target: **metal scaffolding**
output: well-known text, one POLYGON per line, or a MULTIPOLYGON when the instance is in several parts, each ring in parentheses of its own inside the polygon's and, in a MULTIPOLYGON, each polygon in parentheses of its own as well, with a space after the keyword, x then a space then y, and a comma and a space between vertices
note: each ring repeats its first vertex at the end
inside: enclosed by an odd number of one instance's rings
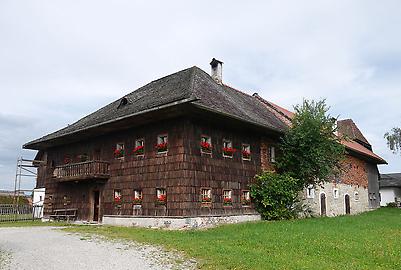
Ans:
POLYGON ((25 159, 21 157, 17 159, 16 173, 14 187, 14 193, 13 204, 14 206, 19 205, 20 196, 26 194, 23 192, 32 192, 34 188, 30 189, 21 189, 21 182, 28 181, 26 180, 31 180, 32 182, 32 176, 36 181, 37 173, 37 166, 33 164, 36 163, 41 163, 42 161, 33 160, 25 159))

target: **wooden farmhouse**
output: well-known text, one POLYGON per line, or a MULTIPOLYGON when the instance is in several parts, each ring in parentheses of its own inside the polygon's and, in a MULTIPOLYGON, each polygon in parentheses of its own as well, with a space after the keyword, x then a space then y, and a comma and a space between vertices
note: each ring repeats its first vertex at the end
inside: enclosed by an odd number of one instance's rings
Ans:
MULTIPOLYGON (((192 67, 153 81, 70 125, 60 130, 25 144, 23 148, 39 150, 36 159, 42 161, 38 167, 37 188, 45 188, 44 218, 70 217, 78 220, 130 225, 159 226, 202 226, 209 223, 232 222, 257 219, 258 215, 253 208, 249 192, 249 185, 256 174, 264 170, 274 170, 277 143, 290 124, 292 113, 256 95, 249 95, 222 83, 222 63, 214 58, 211 63, 211 76, 197 67, 192 67)), ((386 162, 373 153, 370 145, 351 120, 339 121, 340 131, 348 134, 353 139, 344 143, 347 149, 347 174, 322 188, 305 190, 305 197, 318 214, 331 215, 360 212, 379 206, 377 165, 386 162)))

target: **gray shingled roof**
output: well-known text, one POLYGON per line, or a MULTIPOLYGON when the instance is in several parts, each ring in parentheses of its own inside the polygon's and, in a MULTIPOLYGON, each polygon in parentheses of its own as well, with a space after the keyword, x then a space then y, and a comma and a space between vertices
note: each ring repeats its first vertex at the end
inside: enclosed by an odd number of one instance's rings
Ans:
POLYGON ((192 67, 167 76, 154 81, 134 91, 70 125, 53 133, 25 144, 23 148, 29 148, 33 145, 39 143, 74 134, 98 126, 138 114, 145 113, 150 109, 158 108, 160 106, 186 100, 199 107, 222 114, 265 127, 269 129, 281 132, 285 130, 286 126, 272 113, 265 109, 264 105, 254 97, 234 89, 228 86, 218 84, 212 79, 210 75, 197 67, 192 67), (124 97, 128 103, 123 106, 119 106, 124 97))
POLYGON ((380 187, 401 187, 401 173, 393 173, 389 174, 381 174, 379 183, 380 187))

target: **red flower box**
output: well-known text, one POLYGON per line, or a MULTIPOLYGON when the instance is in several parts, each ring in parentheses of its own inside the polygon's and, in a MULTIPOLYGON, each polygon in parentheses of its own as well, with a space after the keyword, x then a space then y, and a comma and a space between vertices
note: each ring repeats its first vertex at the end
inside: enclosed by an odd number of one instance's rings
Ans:
POLYGON ((138 205, 142 204, 142 198, 135 198, 134 196, 133 200, 133 204, 138 205))
POLYGON ((162 205, 166 204, 166 195, 159 195, 157 198, 156 203, 160 205, 162 205))
POLYGON ((232 198, 224 198, 223 200, 223 204, 226 205, 232 205, 232 198))
POLYGON ((164 143, 160 143, 155 145, 155 149, 156 148, 158 152, 166 152, 168 148, 168 143, 166 142, 164 143))
POLYGON ((236 151, 237 150, 231 147, 223 147, 223 154, 226 156, 233 156, 233 155, 236 151))
POLYGON ((209 197, 203 197, 202 199, 202 203, 209 203, 213 200, 209 197))
POLYGON ((251 155, 250 151, 244 150, 242 152, 242 157, 245 159, 250 159, 251 155))
POLYGON ((143 155, 144 153, 144 147, 145 146, 141 145, 136 147, 133 149, 133 154, 138 155, 143 155))
POLYGON ((116 158, 123 157, 125 152, 124 149, 116 149, 115 148, 114 155, 116 158))
POLYGON ((210 153, 212 151, 212 147, 210 143, 206 142, 200 142, 200 146, 202 151, 205 152, 210 153))
POLYGON ((114 197, 114 202, 115 204, 120 205, 122 200, 121 201, 121 197, 114 197))

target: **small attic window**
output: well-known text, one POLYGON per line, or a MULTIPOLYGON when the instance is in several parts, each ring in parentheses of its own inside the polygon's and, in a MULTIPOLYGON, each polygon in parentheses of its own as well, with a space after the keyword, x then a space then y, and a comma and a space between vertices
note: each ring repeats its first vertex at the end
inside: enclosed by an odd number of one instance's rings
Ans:
POLYGON ((127 97, 123 97, 121 100, 119 105, 118 108, 120 108, 128 104, 129 103, 129 99, 127 97))

